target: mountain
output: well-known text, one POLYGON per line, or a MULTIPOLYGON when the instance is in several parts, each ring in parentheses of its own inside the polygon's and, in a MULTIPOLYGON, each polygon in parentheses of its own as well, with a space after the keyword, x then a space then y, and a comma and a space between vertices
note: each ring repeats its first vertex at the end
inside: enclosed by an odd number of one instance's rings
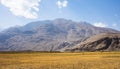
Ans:
POLYGON ((104 34, 96 35, 94 36, 89 38, 86 40, 71 48, 65 50, 68 51, 76 52, 85 51, 120 51, 120 33, 102 33, 104 34))
POLYGON ((92 25, 85 22, 77 22, 70 20, 62 19, 62 18, 60 19, 51 20, 39 21, 29 23, 24 26, 18 27, 14 27, 7 29, 0 33, 0 51, 23 51, 27 50, 36 51, 59 51, 66 48, 74 46, 79 43, 94 35, 100 34, 103 33, 116 33, 120 32, 112 29, 106 28, 102 28, 96 27, 92 25))

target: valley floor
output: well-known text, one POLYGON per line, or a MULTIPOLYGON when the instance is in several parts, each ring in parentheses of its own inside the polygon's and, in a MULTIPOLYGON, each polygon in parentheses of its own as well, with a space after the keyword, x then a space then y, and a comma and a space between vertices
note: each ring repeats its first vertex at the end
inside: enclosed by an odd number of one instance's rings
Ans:
POLYGON ((34 53, 30 52, 32 53, 0 53, 0 69, 120 69, 120 52, 89 52, 73 53, 48 53, 32 52, 34 53))

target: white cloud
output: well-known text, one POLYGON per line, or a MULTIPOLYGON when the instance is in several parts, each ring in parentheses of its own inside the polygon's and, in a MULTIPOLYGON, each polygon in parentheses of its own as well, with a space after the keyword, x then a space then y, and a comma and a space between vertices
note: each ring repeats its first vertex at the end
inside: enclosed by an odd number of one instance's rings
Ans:
POLYGON ((22 16, 26 18, 33 19, 37 18, 38 17, 37 13, 39 10, 38 5, 39 7, 39 2, 42 0, 1 0, 1 4, 2 4, 7 7, 8 7, 11 12, 15 15, 18 16, 22 16))
POLYGON ((97 22, 93 24, 94 26, 99 27, 106 27, 108 26, 104 23, 100 22, 97 22))
POLYGON ((117 24, 115 23, 112 24, 113 27, 117 27, 117 24))
POLYGON ((62 1, 58 0, 56 4, 57 4, 58 8, 60 8, 60 9, 68 6, 68 1, 66 0, 62 1))

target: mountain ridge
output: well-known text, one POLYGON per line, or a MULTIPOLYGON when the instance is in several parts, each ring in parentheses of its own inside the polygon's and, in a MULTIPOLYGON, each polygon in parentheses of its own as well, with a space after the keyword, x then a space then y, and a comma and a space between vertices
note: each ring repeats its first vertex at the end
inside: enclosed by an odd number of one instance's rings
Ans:
POLYGON ((24 50, 41 51, 60 51, 62 49, 69 47, 71 47, 77 44, 94 35, 110 32, 113 33, 119 32, 119 31, 107 28, 102 28, 96 27, 92 25, 85 22, 75 22, 71 20, 61 19, 56 19, 54 20, 49 20, 33 22, 30 23, 20 27, 17 27, 5 30, 4 32, 0 33, 0 51, 20 51, 24 50))
POLYGON ((86 40, 71 48, 65 49, 65 51, 77 52, 84 51, 120 51, 120 33, 104 33, 102 34, 96 35, 91 37, 86 40))

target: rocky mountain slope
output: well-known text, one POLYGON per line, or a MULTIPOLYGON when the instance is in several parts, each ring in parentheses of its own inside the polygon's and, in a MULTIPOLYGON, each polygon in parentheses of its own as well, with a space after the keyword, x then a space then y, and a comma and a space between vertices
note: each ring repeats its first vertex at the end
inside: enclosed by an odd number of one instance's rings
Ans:
POLYGON ((71 48, 65 50, 68 51, 76 52, 83 51, 120 51, 120 33, 103 33, 105 34, 96 35, 92 37, 91 37, 77 45, 71 48))
POLYGON ((74 46, 79 43, 92 36, 95 35, 103 33, 107 33, 110 32, 115 33, 119 31, 117 31, 112 29, 106 28, 102 28, 96 27, 85 22, 75 22, 71 20, 61 19, 56 19, 54 20, 48 20, 42 21, 32 22, 24 26, 20 27, 16 27, 10 28, 0 33, 0 51, 22 51, 26 50, 37 51, 60 51, 62 49, 74 46))

